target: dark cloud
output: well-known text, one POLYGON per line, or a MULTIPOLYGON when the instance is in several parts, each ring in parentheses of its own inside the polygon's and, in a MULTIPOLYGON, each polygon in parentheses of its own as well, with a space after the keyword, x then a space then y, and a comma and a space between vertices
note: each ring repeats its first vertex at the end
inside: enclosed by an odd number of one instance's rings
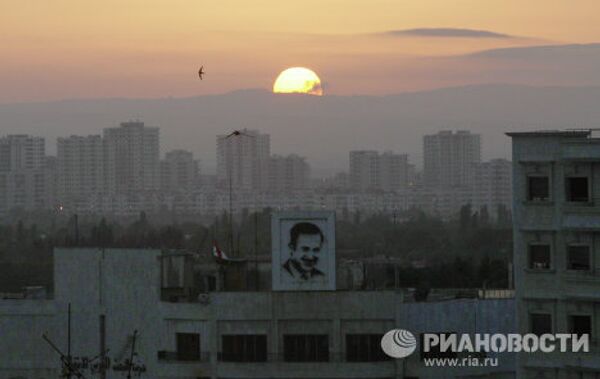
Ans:
POLYGON ((495 38, 500 39, 517 38, 510 35, 499 33, 483 30, 479 30, 456 28, 414 28, 416 29, 394 30, 388 31, 384 33, 385 35, 398 36, 434 37, 453 38, 495 38))
POLYGON ((496 58, 542 60, 554 60, 558 59, 563 60, 567 59, 573 61, 573 63, 586 63, 588 59, 594 59, 596 62, 600 57, 600 43, 593 43, 589 44, 583 44, 549 45, 520 47, 500 48, 481 51, 467 55, 471 57, 496 58))

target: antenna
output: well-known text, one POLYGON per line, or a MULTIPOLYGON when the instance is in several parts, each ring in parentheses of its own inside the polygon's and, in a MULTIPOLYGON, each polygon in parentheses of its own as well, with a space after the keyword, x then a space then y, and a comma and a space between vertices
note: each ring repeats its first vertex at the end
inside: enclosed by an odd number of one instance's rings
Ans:
POLYGON ((41 336, 60 357, 63 372, 61 376, 70 379, 73 375, 78 378, 84 378, 84 376, 79 370, 79 369, 72 364, 71 347, 71 303, 68 304, 67 334, 67 353, 66 355, 47 337, 46 333, 41 336))
POLYGON ((259 217, 257 208, 255 208, 254 219, 254 243, 255 265, 255 283, 256 291, 260 290, 259 289, 259 282, 260 274, 259 276, 258 249, 258 227, 259 217))
POLYGON ((132 340, 132 344, 131 348, 130 357, 128 364, 128 372, 127 379, 131 379, 131 373, 133 366, 133 359, 135 352, 135 345, 137 334, 138 333, 135 329, 133 335, 132 340))

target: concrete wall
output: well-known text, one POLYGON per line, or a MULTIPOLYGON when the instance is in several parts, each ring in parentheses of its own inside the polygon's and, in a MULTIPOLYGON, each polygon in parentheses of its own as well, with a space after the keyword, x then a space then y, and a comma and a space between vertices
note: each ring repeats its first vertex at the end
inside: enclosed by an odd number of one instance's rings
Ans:
POLYGON ((518 354, 518 375, 523 378, 581 378, 594 377, 600 373, 600 348, 596 342, 600 336, 600 237, 600 209, 599 205, 600 193, 600 140, 587 138, 581 135, 557 132, 540 134, 528 133, 513 135, 513 180, 514 268, 517 309, 517 323, 520 334, 530 332, 530 313, 551 313, 554 333, 569 333, 568 315, 592 315, 591 353, 585 354, 558 353, 552 354, 518 354), (584 272, 567 270, 567 246, 573 242, 591 245, 592 270, 584 272), (587 176, 590 183, 590 202, 574 203, 566 201, 566 191, 565 178, 570 175, 587 176), (551 266, 549 270, 536 270, 528 267, 528 246, 533 243, 549 244, 551 248, 551 266), (528 201, 527 196, 527 178, 531 175, 542 175, 550 177, 550 197, 548 201, 528 201))

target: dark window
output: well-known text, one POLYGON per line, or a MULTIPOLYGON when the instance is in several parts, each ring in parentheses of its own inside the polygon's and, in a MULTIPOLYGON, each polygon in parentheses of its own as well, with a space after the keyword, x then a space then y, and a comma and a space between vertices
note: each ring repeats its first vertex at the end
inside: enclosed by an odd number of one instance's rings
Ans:
POLYGON ((284 360, 287 362, 327 362, 329 359, 329 344, 328 335, 284 335, 284 360))
POLYGON ((551 263, 551 256, 550 245, 546 244, 533 244, 529 246, 529 269, 550 269, 551 263))
POLYGON ((216 277, 214 276, 207 276, 207 287, 208 291, 212 292, 216 291, 216 282, 217 284, 216 277))
POLYGON ((587 271, 591 269, 590 254, 590 247, 583 245, 569 245, 568 248, 568 257, 567 268, 570 270, 578 270, 587 271))
POLYGON ((267 335, 222 335, 222 352, 220 356, 220 361, 239 362, 267 362, 267 335))
POLYGON ((541 176, 532 176, 528 178, 528 200, 533 201, 542 201, 549 200, 549 178, 541 176))
POLYGON ((592 323, 591 316, 587 315, 570 315, 569 318, 569 332, 576 335, 581 336, 586 334, 591 336, 592 330, 592 323))
MULTIPOLYGON (((430 346, 430 351, 424 351, 424 335, 423 332, 420 336, 420 340, 421 352, 420 356, 421 360, 427 359, 438 358, 457 358, 457 352, 447 350, 442 352, 439 344, 435 346, 430 346)), ((444 333, 434 333, 439 335, 441 340, 444 336, 448 337, 457 333, 449 332, 444 333)))
POLYGON ((177 360, 186 361, 196 361, 200 360, 200 335, 195 333, 176 333, 177 353, 177 360))
POLYGON ((346 337, 346 360, 349 362, 371 362, 388 360, 389 358, 383 351, 381 348, 381 340, 383 336, 382 334, 348 334, 346 337))
POLYGON ((571 177, 566 179, 566 191, 567 201, 576 202, 585 202, 589 201, 588 184, 588 177, 571 177))
POLYGON ((539 313, 531 313, 530 316, 530 327, 531 333, 540 336, 543 334, 552 334, 552 318, 551 314, 539 313))

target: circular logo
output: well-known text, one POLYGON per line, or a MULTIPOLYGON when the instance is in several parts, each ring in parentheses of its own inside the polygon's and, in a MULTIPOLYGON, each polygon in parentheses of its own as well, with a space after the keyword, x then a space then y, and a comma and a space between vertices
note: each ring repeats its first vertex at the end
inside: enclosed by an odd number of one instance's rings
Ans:
POLYGON ((383 351, 389 356, 395 358, 405 358, 412 354, 415 350, 417 345, 417 341, 412 333, 406 330, 400 329, 395 329, 386 333, 381 340, 381 346, 383 351))

